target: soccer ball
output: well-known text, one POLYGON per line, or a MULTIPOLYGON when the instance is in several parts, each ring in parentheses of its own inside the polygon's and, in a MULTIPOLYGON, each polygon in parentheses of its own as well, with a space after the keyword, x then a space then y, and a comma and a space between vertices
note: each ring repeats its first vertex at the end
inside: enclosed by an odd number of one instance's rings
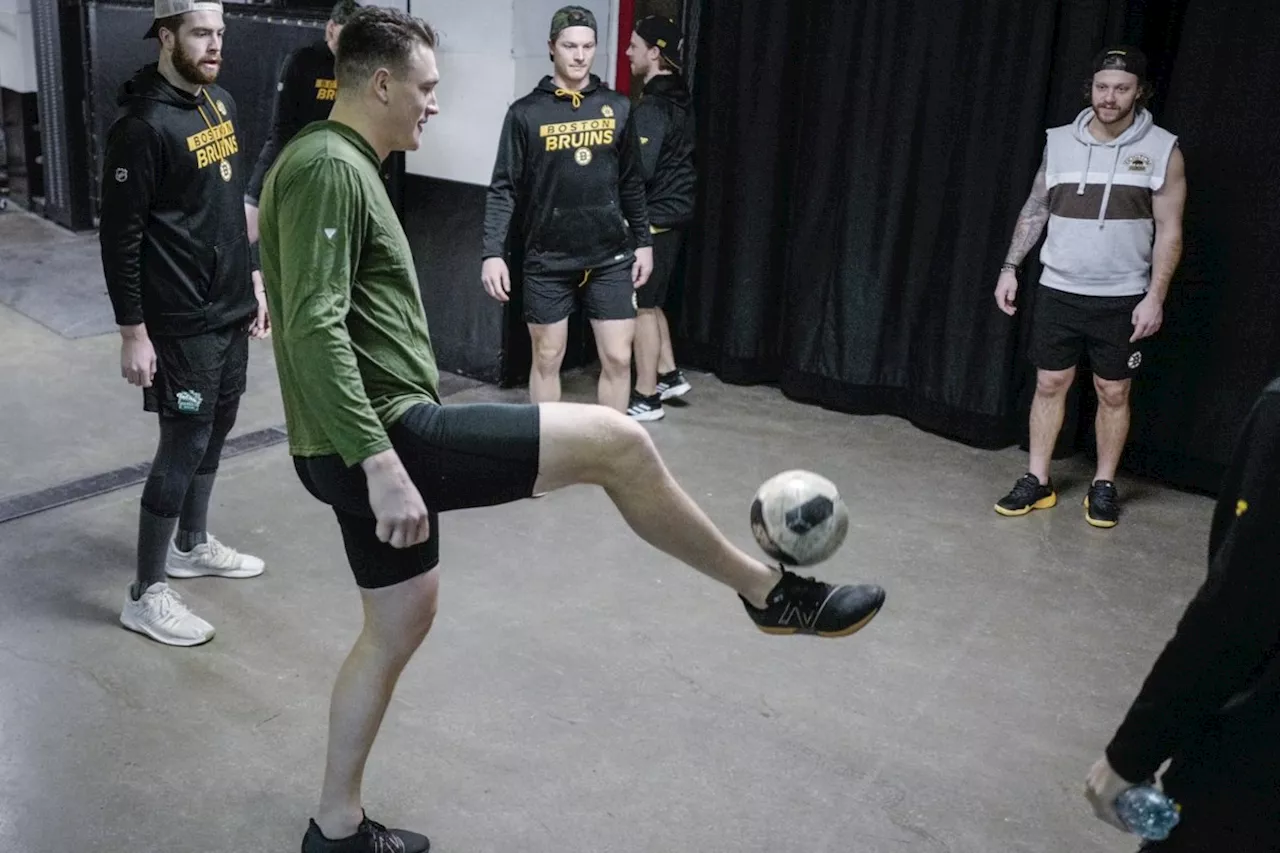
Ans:
POLYGON ((769 556, 787 565, 802 566, 817 564, 831 557, 843 543, 848 531, 849 512, 834 483, 818 474, 804 470, 790 470, 778 474, 763 483, 755 494, 750 510, 751 527, 757 542, 769 556))

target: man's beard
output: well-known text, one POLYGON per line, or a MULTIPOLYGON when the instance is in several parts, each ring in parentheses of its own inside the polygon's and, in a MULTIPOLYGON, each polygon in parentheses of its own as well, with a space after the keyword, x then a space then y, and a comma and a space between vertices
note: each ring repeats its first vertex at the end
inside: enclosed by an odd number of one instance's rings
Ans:
POLYGON ((1102 115, 1103 106, 1095 104, 1094 107, 1095 117, 1104 124, 1114 124, 1122 122, 1135 112, 1136 108, 1136 104, 1131 106, 1128 110, 1123 110, 1116 107, 1114 117, 1104 119, 1102 115))
POLYGON ((211 72, 204 71, 198 64, 186 51, 181 43, 175 43, 172 57, 174 68, 181 77, 193 85, 208 85, 214 83, 218 75, 217 68, 211 72))

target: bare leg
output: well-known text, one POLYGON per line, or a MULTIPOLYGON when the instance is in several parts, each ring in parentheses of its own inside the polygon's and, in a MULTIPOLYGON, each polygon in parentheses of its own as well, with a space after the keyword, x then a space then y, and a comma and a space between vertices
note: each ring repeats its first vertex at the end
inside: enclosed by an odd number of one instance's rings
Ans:
POLYGON ((637 314, 634 350, 636 369, 635 389, 639 394, 647 397, 655 394, 662 341, 658 318, 661 313, 659 309, 639 309, 637 314))
POLYGON ((598 403, 620 412, 625 412, 630 402, 631 384, 631 360, 636 324, 635 320, 591 320, 592 327, 596 341, 601 370, 598 388, 598 403))
POLYGON ((1098 406, 1095 423, 1098 459, 1095 480, 1104 480, 1114 482, 1129 430, 1130 420, 1130 396, 1131 380, 1105 380, 1095 376, 1094 384, 1098 399, 1098 406))
POLYGON ((665 312, 662 308, 656 309, 660 338, 659 358, 657 364, 657 372, 661 374, 670 373, 676 369, 676 364, 671 339, 668 321, 665 312))
POLYGON ((528 324, 532 342, 532 363, 530 375, 530 399, 532 403, 552 402, 559 401, 561 396, 560 372, 567 346, 568 328, 568 317, 556 323, 548 325, 528 324))
POLYGON ((363 629, 339 672, 331 697, 328 750, 324 781, 316 822, 325 836, 333 840, 354 834, 362 817, 361 785, 365 765, 400 673, 427 634, 436 613, 438 589, 438 569, 394 586, 361 592, 365 619, 363 629))
POLYGON ((1043 485, 1048 483, 1051 457, 1063 422, 1066 398, 1075 376, 1075 367, 1062 371, 1038 370, 1037 375, 1037 387, 1030 414, 1030 463, 1029 472, 1035 475, 1043 485))
POLYGON ((577 483, 601 485, 629 525, 646 542, 738 592, 755 607, 764 607, 768 593, 777 585, 781 572, 746 554, 731 543, 675 481, 658 454, 646 430, 623 415, 603 407, 568 404, 545 404, 541 405, 540 471, 534 491, 548 491, 577 483))

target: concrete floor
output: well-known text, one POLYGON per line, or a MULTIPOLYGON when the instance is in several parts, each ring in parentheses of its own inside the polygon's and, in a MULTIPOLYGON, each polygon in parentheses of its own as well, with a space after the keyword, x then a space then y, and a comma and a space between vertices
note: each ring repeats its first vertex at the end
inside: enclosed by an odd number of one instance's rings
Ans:
MULTIPOLYGON (((573 488, 537 501, 444 516, 441 614, 432 635, 403 678, 366 774, 367 809, 376 820, 426 831, 441 853, 908 851, 1133 851, 1137 844, 1093 819, 1080 793, 1085 776, 1201 580, 1211 501, 1143 482, 1121 481, 1130 511, 1119 529, 1101 532, 1085 525, 1079 504, 1089 473, 1083 459, 1058 467, 1069 489, 1058 509, 1008 521, 989 507, 1024 469, 1023 453, 973 451, 884 416, 855 418, 792 403, 771 389, 730 387, 696 373, 694 393, 649 430, 678 478, 733 540, 753 548, 746 510, 755 485, 784 467, 814 468, 840 484, 855 518, 846 548, 819 571, 830 579, 879 581, 890 591, 887 609, 860 635, 839 641, 773 637, 755 632, 733 595, 633 538, 597 488, 573 488)), ((268 573, 252 581, 178 581, 187 602, 219 628, 214 642, 192 650, 164 647, 119 627, 118 616, 132 568, 139 486, 0 525, 0 848, 7 853, 296 850, 319 790, 329 686, 359 627, 360 608, 329 513, 298 485, 283 445, 227 460, 210 515, 215 534, 267 560, 268 573)), ((115 338, 67 339, 0 306, 0 497, 147 458, 155 430, 114 367, 115 338)), ((240 430, 278 424, 279 412, 268 346, 258 346, 240 430)), ((449 399, 519 399, 522 394, 481 387, 449 399)), ((567 397, 590 399, 589 377, 570 380, 567 397)))

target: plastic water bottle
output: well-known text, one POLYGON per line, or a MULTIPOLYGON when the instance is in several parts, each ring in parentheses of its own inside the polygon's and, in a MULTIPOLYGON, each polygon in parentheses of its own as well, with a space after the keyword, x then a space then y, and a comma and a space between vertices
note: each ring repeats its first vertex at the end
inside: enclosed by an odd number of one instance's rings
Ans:
POLYGON ((1165 840, 1180 820, 1180 806, 1153 786, 1134 786, 1119 794, 1115 804, 1116 812, 1129 831, 1144 839, 1155 840, 1165 840))

